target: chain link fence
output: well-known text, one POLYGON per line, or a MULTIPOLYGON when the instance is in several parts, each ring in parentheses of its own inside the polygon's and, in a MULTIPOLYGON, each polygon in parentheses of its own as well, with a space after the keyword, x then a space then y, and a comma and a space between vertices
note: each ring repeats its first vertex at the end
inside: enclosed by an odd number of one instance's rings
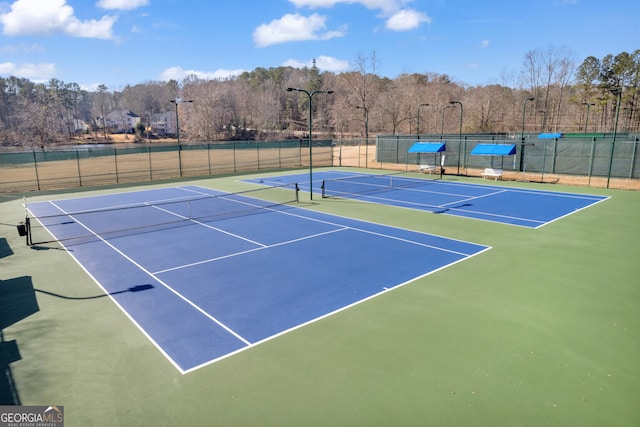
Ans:
MULTIPOLYGON (((446 142, 445 167, 448 174, 479 176, 484 168, 499 168, 503 170, 506 178, 552 182, 578 183, 577 177, 586 180, 587 185, 602 186, 603 179, 610 188, 612 180, 638 180, 640 176, 640 135, 627 134, 619 135, 614 139, 613 135, 585 136, 574 135, 550 139, 541 139, 536 135, 525 134, 523 138, 519 135, 465 135, 421 136, 420 141, 446 142), (471 155, 472 150, 480 143, 515 144, 517 149, 516 156, 487 156, 471 155)), ((416 136, 399 136, 378 136, 376 143, 376 161, 381 164, 391 164, 405 165, 405 169, 412 169, 421 163, 434 162, 432 154, 408 153, 409 148, 418 140, 416 136)), ((637 183, 630 183, 633 188, 637 183)))
POLYGON ((484 168, 501 168, 505 179, 509 179, 640 190, 640 135, 618 135, 615 141, 612 135, 583 136, 575 135, 552 139, 538 139, 537 135, 524 134, 524 145, 520 135, 457 135, 399 135, 314 141, 312 154, 307 139, 267 142, 245 141, 178 145, 172 144, 128 144, 79 146, 55 149, 48 147, 26 151, 0 152, 0 193, 7 193, 105 185, 257 171, 300 168, 308 167, 311 153, 314 167, 339 166, 393 170, 416 171, 421 163, 439 165, 439 157, 433 154, 408 153, 409 148, 417 141, 446 143, 444 167, 447 175, 480 176, 484 168), (479 143, 514 144, 518 147, 516 156, 471 156, 472 149, 479 143))
MULTIPOLYGON (((49 147, 19 152, 0 152, 0 192, 5 193, 104 185, 170 179, 180 177, 194 177, 263 170, 297 168, 309 166, 309 140, 287 140, 271 142, 244 141, 204 144, 173 145, 159 144, 143 144, 103 146, 82 146, 53 149, 49 147)), ((313 141, 313 166, 332 166, 332 141, 313 141)))

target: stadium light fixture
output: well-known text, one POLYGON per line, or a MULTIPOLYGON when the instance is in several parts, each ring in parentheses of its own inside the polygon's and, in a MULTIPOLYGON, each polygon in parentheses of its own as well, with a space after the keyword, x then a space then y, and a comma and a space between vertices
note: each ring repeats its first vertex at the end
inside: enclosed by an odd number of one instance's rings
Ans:
POLYGON ((369 133, 368 129, 369 115, 369 111, 367 107, 366 106, 360 107, 362 106, 357 106, 354 108, 359 109, 363 109, 365 113, 365 168, 368 168, 368 145, 369 133))
POLYGON ((312 100, 313 96, 320 93, 327 94, 332 94, 335 92, 331 90, 324 91, 322 90, 318 90, 310 92, 304 89, 289 87, 285 89, 288 92, 296 91, 297 92, 301 92, 306 94, 308 98, 308 106, 309 110, 308 127, 309 154, 309 185, 310 199, 313 200, 313 190, 312 171, 313 167, 312 156, 312 100))
POLYGON ((417 138, 419 141, 420 137, 420 109, 421 107, 425 107, 431 105, 428 103, 422 103, 418 105, 417 110, 417 138))
POLYGON ((451 105, 447 105, 442 108, 442 112, 441 129, 441 133, 440 138, 442 141, 444 134, 444 111, 448 108, 452 108, 452 106, 451 105))
POLYGON ((460 110, 459 133, 458 155, 458 169, 457 174, 460 175, 460 159, 461 155, 460 155, 462 143, 462 128, 463 108, 463 104, 459 101, 451 101, 448 103, 453 104, 457 104, 460 106, 460 110))
POLYGON ((524 158, 525 144, 524 145, 525 137, 524 139, 525 122, 526 102, 535 100, 535 97, 528 97, 523 100, 522 115, 521 141, 520 165, 519 170, 524 172, 524 158))
POLYGON ((178 109, 178 105, 182 103, 192 103, 194 100, 188 100, 177 97, 169 101, 175 104, 176 124, 176 128, 178 148, 179 166, 179 173, 181 178, 183 175, 182 171, 181 150, 180 135, 179 118, 178 109))

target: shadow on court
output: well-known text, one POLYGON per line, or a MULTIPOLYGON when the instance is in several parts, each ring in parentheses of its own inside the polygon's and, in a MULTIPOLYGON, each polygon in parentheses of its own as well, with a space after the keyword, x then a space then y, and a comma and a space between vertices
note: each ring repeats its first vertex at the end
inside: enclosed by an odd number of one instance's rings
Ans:
POLYGON ((9 245, 6 239, 7 238, 0 238, 0 258, 4 258, 13 255, 13 251, 9 245))
POLYGON ((65 251, 66 250, 70 252, 74 252, 72 250, 68 250, 62 247, 58 246, 49 246, 45 246, 41 244, 31 245, 29 249, 37 251, 52 250, 61 250, 65 251))
POLYGON ((131 292, 140 292, 153 289, 154 285, 148 284, 139 285, 119 291, 89 296, 69 296, 34 288, 30 275, 6 280, 0 280, 0 401, 0 405, 21 405, 20 396, 13 375, 10 364, 22 360, 17 340, 5 340, 3 330, 36 313, 40 310, 36 297, 36 292, 58 298, 79 301, 96 299, 131 292))
POLYGON ((10 364, 17 361, 22 360, 16 340, 5 341, 3 330, 12 325, 39 311, 39 308, 30 276, 24 276, 7 280, 0 280, 0 368, 3 374, 0 380, 0 405, 21 405, 20 397, 12 375, 10 364))
POLYGON ((73 296, 68 296, 40 289, 34 289, 34 291, 51 296, 58 298, 69 300, 88 300, 102 298, 115 295, 120 294, 131 292, 133 293, 138 292, 149 290, 154 288, 154 286, 150 284, 145 284, 132 287, 125 290, 108 293, 98 294, 99 295, 81 297, 73 296))
POLYGON ((441 209, 434 210, 433 213, 438 214, 444 214, 452 210, 461 209, 465 208, 466 207, 470 207, 474 205, 469 203, 463 203, 465 204, 456 205, 458 206, 445 207, 441 209))

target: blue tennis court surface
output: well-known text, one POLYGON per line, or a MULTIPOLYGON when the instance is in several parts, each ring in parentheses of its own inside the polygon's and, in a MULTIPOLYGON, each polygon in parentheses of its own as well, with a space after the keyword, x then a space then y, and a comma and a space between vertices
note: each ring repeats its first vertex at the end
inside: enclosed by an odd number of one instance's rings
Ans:
MULTIPOLYGON (((403 175, 367 175, 338 171, 320 171, 313 173, 313 187, 314 193, 320 194, 323 186, 326 196, 361 200, 367 202, 428 211, 434 213, 458 216, 532 228, 538 228, 607 199, 603 196, 511 188, 501 186, 473 184, 439 180, 414 178, 403 175)), ((265 185, 281 185, 286 182, 298 182, 301 190, 309 191, 309 174, 296 174, 273 177, 264 177, 248 181, 265 185)))
POLYGON ((291 204, 274 204, 248 194, 231 194, 196 186, 170 188, 32 203, 27 204, 29 211, 68 252, 182 374, 189 372, 398 287, 487 250, 486 246, 306 210, 291 204))

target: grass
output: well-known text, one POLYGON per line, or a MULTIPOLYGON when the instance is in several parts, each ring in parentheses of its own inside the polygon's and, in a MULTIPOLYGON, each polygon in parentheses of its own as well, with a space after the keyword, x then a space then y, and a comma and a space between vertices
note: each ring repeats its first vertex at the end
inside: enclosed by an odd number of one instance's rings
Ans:
MULTIPOLYGON (((309 200, 301 193, 301 206, 364 220, 402 227, 492 246, 491 250, 362 304, 184 376, 179 374, 115 305, 104 296, 83 269, 62 249, 37 250, 26 247, 14 228, 22 218, 21 199, 0 202, 0 239, 4 237, 10 250, 0 260, 0 286, 19 281, 33 287, 40 311, 4 329, 3 341, 16 340, 21 358, 7 365, 22 405, 65 405, 66 425, 75 425, 344 426, 439 426, 640 425, 640 308, 640 262, 640 193, 507 182, 497 184, 612 196, 608 200, 537 230, 337 199, 309 200)), ((231 177, 197 181, 197 184, 231 191, 247 187, 231 177)), ((371 263, 385 263, 385 254, 379 254, 371 263)), ((328 266, 309 264, 309 273, 328 266)), ((114 189, 97 189, 88 193, 110 192, 114 189)))

